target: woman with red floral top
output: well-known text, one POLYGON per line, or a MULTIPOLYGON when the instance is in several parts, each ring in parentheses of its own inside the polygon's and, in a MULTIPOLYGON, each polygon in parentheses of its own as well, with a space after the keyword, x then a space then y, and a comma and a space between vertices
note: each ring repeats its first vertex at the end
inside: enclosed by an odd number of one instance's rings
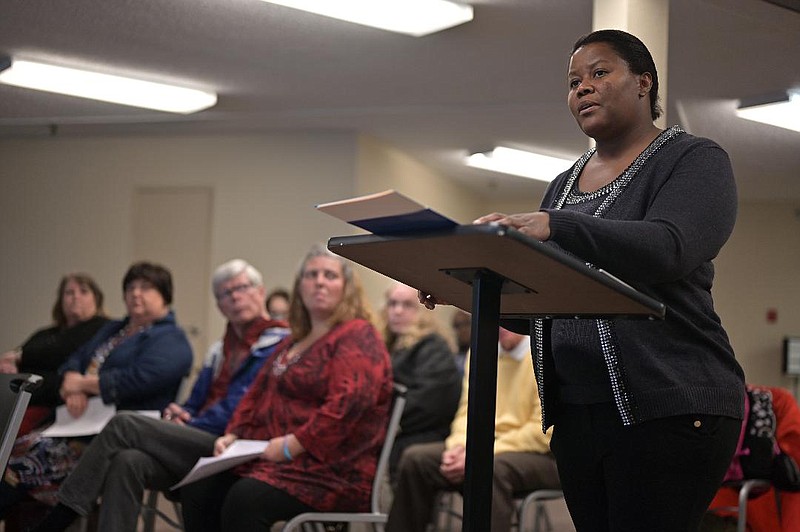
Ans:
POLYGON ((268 440, 269 444, 259 459, 184 487, 181 494, 185 527, 188 532, 228 530, 269 530, 271 525, 307 511, 367 511, 377 457, 385 436, 392 390, 391 362, 381 338, 372 324, 361 286, 348 263, 321 246, 315 246, 305 258, 295 280, 289 318, 292 334, 278 346, 236 409, 224 435, 215 442, 215 454, 219 454, 238 438, 268 440))

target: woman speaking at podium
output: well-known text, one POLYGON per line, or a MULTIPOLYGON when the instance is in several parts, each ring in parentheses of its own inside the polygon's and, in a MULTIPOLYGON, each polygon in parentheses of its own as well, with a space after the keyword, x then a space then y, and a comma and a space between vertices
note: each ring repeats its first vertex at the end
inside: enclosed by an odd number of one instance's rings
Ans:
POLYGON ((658 102, 658 76, 652 56, 639 38, 618 30, 600 30, 580 38, 572 49, 567 76, 568 106, 581 130, 597 144, 550 184, 538 212, 508 215, 496 213, 481 217, 475 223, 499 223, 551 244, 624 280, 638 290, 667 305, 664 321, 587 319, 536 320, 531 335, 545 429, 554 426, 552 444, 567 504, 577 531, 694 531, 722 480, 737 443, 743 411, 744 378, 712 303, 713 260, 732 232, 737 202, 733 173, 727 154, 713 141, 688 134, 677 126, 661 130, 653 124, 661 112, 658 102))

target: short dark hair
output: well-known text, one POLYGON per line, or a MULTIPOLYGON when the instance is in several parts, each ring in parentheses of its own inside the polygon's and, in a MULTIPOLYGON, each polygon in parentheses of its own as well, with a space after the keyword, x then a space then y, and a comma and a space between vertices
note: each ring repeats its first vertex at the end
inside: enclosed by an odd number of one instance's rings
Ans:
POLYGON ((122 285, 123 293, 127 290, 129 284, 136 280, 144 280, 152 284, 161 295, 166 305, 170 305, 172 301, 173 291, 173 286, 172 277, 170 271, 163 266, 149 262, 141 261, 131 265, 124 277, 122 285))
POLYGON ((662 113, 658 95, 659 81, 655 63, 651 54, 643 42, 634 35, 620 30, 605 29, 595 31, 581 37, 575 42, 571 54, 573 54, 582 46, 593 43, 605 43, 612 47, 616 54, 627 63, 632 73, 639 74, 650 73, 652 80, 652 85, 649 95, 652 120, 656 120, 662 113))
POLYGON ((290 294, 287 289, 281 288, 274 288, 268 295, 266 299, 266 308, 269 309, 270 302, 274 299, 278 298, 282 298, 289 302, 290 300, 290 294))

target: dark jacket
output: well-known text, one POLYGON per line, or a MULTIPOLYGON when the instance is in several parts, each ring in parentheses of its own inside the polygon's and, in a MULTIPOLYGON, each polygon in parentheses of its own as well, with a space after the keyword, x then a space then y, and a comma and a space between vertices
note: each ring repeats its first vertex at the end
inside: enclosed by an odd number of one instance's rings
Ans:
POLYGON ((462 376, 457 367, 449 346, 445 340, 437 334, 429 334, 410 347, 393 351, 391 356, 394 381, 407 386, 406 403, 400 422, 400 429, 390 455, 390 474, 393 478, 403 450, 412 444, 439 441, 443 441, 449 433, 451 423, 458 408, 461 392, 462 376))
MULTIPOLYGON (((232 376, 225 397, 201 411, 206 402, 223 356, 223 341, 218 341, 210 348, 206 361, 196 380, 189 398, 182 407, 193 416, 187 425, 215 434, 223 434, 233 412, 264 363, 274 352, 275 346, 291 332, 287 327, 272 326, 264 330, 256 342, 251 347, 250 354, 232 376)), ((277 325, 284 322, 273 322, 277 325)))
MULTIPOLYGON (((119 410, 162 410, 175 399, 183 378, 188 374, 193 359, 191 347, 182 329, 178 327, 174 314, 171 310, 164 318, 153 323, 151 327, 118 345, 106 359, 99 372, 100 394, 105 404, 115 404, 119 410)), ((110 321, 87 343, 68 358, 58 371, 62 375, 68 371, 85 372, 96 349, 126 326, 129 319, 110 321)))

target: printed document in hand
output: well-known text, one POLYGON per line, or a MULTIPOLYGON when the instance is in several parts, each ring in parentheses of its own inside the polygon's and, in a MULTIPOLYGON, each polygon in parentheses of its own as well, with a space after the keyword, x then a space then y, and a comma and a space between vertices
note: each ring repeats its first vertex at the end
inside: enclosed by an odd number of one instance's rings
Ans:
POLYGON ((42 432, 43 437, 71 437, 88 436, 98 434, 106 424, 116 413, 116 408, 114 404, 108 405, 104 404, 100 395, 89 398, 86 410, 80 417, 74 418, 67 410, 66 405, 57 406, 55 423, 42 432))
POLYGON ((408 197, 394 190, 387 190, 378 193, 317 205, 317 209, 346 222, 366 230, 377 235, 393 235, 414 232, 456 228, 457 223, 408 197))
POLYGON ((207 457, 203 457, 198 460, 191 470, 181 481, 170 488, 173 490, 182 486, 236 466, 254 459, 261 455, 268 446, 269 441, 253 440, 248 440, 236 440, 221 454, 217 456, 207 457))

